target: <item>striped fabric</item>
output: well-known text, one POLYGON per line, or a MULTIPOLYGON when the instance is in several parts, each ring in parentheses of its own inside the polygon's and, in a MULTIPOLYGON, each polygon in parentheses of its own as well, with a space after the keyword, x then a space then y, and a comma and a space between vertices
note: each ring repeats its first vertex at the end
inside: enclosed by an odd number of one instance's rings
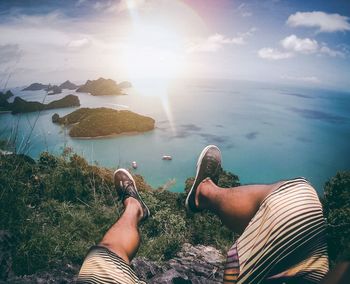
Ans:
POLYGON ((89 251, 80 270, 77 282, 77 284, 103 284, 107 283, 128 284, 141 284, 145 282, 139 280, 135 273, 129 265, 122 259, 114 253, 104 247, 98 246, 93 246, 89 251))
POLYGON ((298 178, 283 183, 275 190, 265 198, 256 214, 252 219, 243 233, 229 251, 224 276, 224 283, 317 283, 321 281, 328 271, 328 259, 325 235, 325 223, 321 204, 313 187, 304 178, 298 178))

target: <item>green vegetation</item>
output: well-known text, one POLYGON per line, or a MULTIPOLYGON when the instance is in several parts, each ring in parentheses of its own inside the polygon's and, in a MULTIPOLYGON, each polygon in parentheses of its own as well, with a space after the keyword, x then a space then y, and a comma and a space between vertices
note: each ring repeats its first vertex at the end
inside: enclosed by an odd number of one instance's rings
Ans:
POLYGON ((97 137, 120 134, 131 132, 145 132, 154 129, 155 120, 154 119, 134 113, 130 111, 119 111, 107 108, 81 108, 61 118, 56 114, 52 115, 52 120, 54 123, 58 123, 66 125, 72 125, 68 134, 72 137, 97 137))
MULTIPOLYGON (((81 157, 66 151, 62 157, 56 157, 44 152, 37 161, 23 155, 6 155, 0 156, 0 216, 0 230, 8 231, 13 239, 13 268, 16 274, 26 274, 58 266, 67 263, 80 264, 90 246, 97 243, 122 212, 122 208, 115 192, 112 177, 112 170, 90 165, 81 157)), ((161 189, 152 189, 141 176, 135 176, 135 180, 143 198, 150 208, 153 216, 141 226, 143 241, 138 255, 154 260, 164 260, 173 256, 184 242, 210 244, 225 250, 232 244, 233 237, 232 233, 223 227, 220 222, 214 215, 207 213, 188 216, 184 208, 185 193, 174 193, 161 189)), ((186 184, 190 186, 190 181, 186 184)))
POLYGON ((94 96, 113 95, 122 95, 122 89, 131 85, 132 84, 126 84, 129 82, 122 82, 122 84, 117 84, 114 80, 110 79, 98 78, 100 79, 94 80, 87 80, 87 82, 76 90, 78 92, 85 92, 89 93, 94 96))
POLYGON ((80 102, 78 97, 74 95, 68 95, 63 98, 46 104, 44 104, 39 102, 29 101, 24 100, 20 97, 16 97, 13 102, 14 103, 8 104, 8 109, 12 111, 13 114, 31 112, 46 110, 51 109, 62 108, 69 107, 80 106, 80 102))
POLYGON ((328 243, 329 255, 333 266, 336 261, 346 260, 350 262, 350 171, 339 172, 325 184, 323 203, 325 216, 327 219, 328 243))
MULTIPOLYGON (((61 157, 57 157, 43 152, 37 162, 25 155, 0 155, 0 230, 10 233, 12 248, 13 269, 16 274, 28 274, 68 264, 80 264, 90 246, 97 243, 122 212, 122 207, 115 192, 112 177, 112 170, 88 164, 86 160, 66 149, 61 157)), ((135 179, 142 196, 152 212, 152 217, 141 226, 143 241, 138 255, 157 261, 168 259, 174 256, 184 242, 199 244, 212 245, 224 251, 232 245, 234 237, 230 231, 224 228, 218 218, 211 213, 193 214, 187 213, 184 208, 185 193, 174 193, 161 189, 152 189, 141 176, 136 175, 135 179)), ((338 174, 326 184, 324 200, 325 213, 329 223, 330 256, 332 261, 339 260, 344 252, 349 252, 350 193, 349 195, 350 172, 338 174)), ((222 172, 219 182, 220 186, 230 187, 239 185, 238 177, 228 172, 222 172)), ((187 192, 193 182, 193 178, 189 178, 184 186, 187 192)))

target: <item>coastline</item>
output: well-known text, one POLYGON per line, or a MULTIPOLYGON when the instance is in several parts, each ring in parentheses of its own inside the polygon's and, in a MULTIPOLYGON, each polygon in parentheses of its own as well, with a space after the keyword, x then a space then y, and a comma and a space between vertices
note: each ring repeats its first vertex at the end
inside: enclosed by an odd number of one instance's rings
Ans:
POLYGON ((99 139, 103 139, 114 138, 124 136, 132 136, 140 134, 154 130, 153 128, 152 130, 139 132, 135 131, 128 132, 116 133, 103 136, 97 136, 79 137, 74 137, 70 136, 72 139, 83 140, 99 139))

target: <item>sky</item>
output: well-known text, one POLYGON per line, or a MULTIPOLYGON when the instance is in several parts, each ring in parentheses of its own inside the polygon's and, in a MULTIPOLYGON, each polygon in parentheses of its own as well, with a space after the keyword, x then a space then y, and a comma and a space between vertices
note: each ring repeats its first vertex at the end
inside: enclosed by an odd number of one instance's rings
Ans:
POLYGON ((350 90, 350 1, 260 0, 251 1, 219 0, 59 0, 52 1, 30 0, 0 0, 0 87, 9 86, 21 86, 36 82, 56 84, 68 79, 74 82, 80 83, 101 77, 111 78, 117 81, 130 80, 131 82, 156 78, 167 80, 182 78, 226 79, 260 81, 315 87, 350 90))

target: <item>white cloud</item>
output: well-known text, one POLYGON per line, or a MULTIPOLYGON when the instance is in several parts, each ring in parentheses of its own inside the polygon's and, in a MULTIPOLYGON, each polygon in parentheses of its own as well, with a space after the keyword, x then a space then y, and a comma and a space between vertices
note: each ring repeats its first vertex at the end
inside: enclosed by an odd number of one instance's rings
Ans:
POLYGON ((127 10, 138 9, 145 5, 145 0, 132 0, 134 1, 126 0, 121 0, 116 6, 116 8, 118 12, 123 12, 121 11, 127 10))
POLYGON ((289 80, 290 81, 305 82, 317 84, 322 82, 320 80, 318 77, 314 76, 295 76, 283 75, 282 74, 281 79, 289 80))
POLYGON ((90 45, 91 42, 90 41, 88 38, 83 38, 81 39, 73 40, 68 43, 67 46, 68 48, 73 49, 80 49, 89 45, 90 45))
POLYGON ((187 51, 188 53, 199 52, 215 52, 222 48, 225 45, 242 45, 246 44, 246 40, 247 38, 252 36, 257 29, 253 27, 246 32, 242 33, 238 33, 236 37, 234 37, 230 38, 218 33, 214 34, 205 39, 198 39, 191 42, 190 43, 188 49, 187 47, 187 51))
POLYGON ((280 51, 276 49, 270 48, 263 48, 258 51, 258 56, 261 58, 265 59, 276 60, 285 59, 293 57, 293 53, 280 51))
POLYGON ((146 1, 144 0, 132 0, 134 1, 126 0, 121 0, 121 1, 117 3, 114 1, 98 1, 94 3, 93 8, 98 11, 101 11, 109 13, 116 12, 122 12, 127 10, 131 10, 138 9, 144 6, 146 1))
POLYGON ((319 52, 330 56, 333 57, 343 57, 344 59, 345 55, 342 51, 334 50, 325 45, 323 46, 319 49, 319 52))
POLYGON ((237 7, 237 11, 241 14, 242 17, 249 17, 253 15, 253 13, 247 9, 247 5, 248 6, 246 3, 242 3, 237 7))
POLYGON ((21 56, 21 52, 19 48, 18 44, 7 44, 5 45, 0 45, 0 64, 7 63, 19 58, 21 56))
POLYGON ((345 16, 342 16, 338 14, 329 14, 319 11, 315 11, 311 12, 298 12, 289 16, 287 23, 289 26, 296 27, 309 27, 318 28, 320 32, 327 32, 346 31, 350 31, 350 23, 348 22, 349 18, 345 16))
POLYGON ((217 51, 223 47, 225 45, 232 44, 236 45, 240 45, 245 44, 245 39, 241 36, 230 38, 227 37, 221 34, 217 33, 208 37, 207 39, 203 40, 196 40, 195 42, 191 42, 187 50, 187 52, 191 53, 196 52, 213 52, 217 51))
POLYGON ((282 51, 272 48, 263 48, 258 51, 258 56, 265 59, 271 59, 275 60, 284 59, 292 57, 297 54, 308 54, 327 55, 333 57, 345 57, 345 53, 341 51, 335 50, 328 47, 325 43, 319 44, 316 40, 308 38, 299 38, 295 35, 290 35, 280 41, 280 44, 284 50, 282 51))
POLYGON ((294 35, 290 35, 282 40, 281 43, 284 49, 291 51, 299 52, 304 53, 314 53, 318 51, 319 46, 317 41, 307 38, 298 38, 298 37, 294 35))

